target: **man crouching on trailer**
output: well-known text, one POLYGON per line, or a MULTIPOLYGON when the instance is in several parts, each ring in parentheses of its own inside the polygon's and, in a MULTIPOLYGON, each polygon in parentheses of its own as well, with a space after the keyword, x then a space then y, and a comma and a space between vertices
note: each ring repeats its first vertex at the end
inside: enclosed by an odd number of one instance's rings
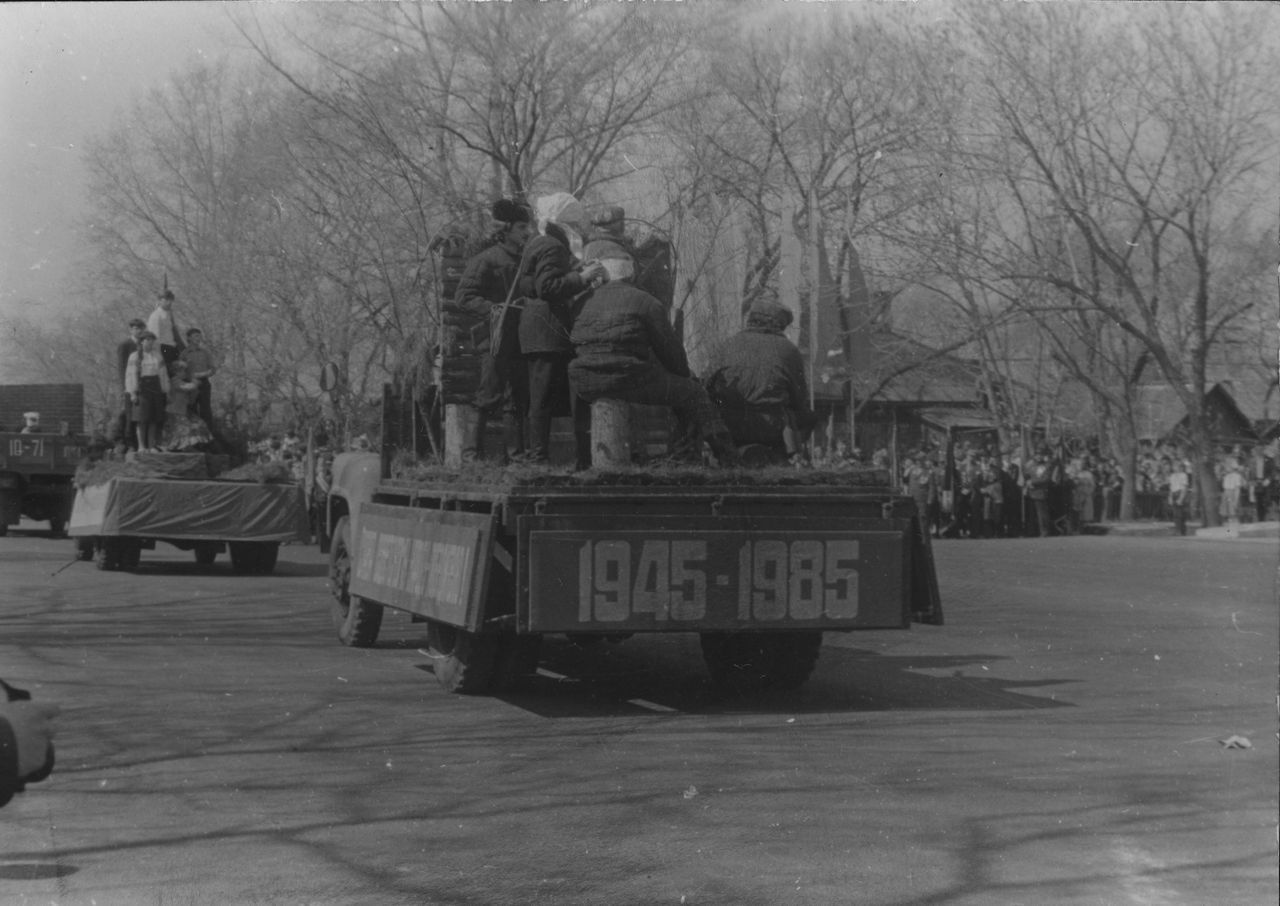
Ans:
POLYGON ((672 407, 680 427, 677 451, 697 455, 703 440, 721 465, 736 464, 737 456, 729 431, 705 389, 691 376, 686 354, 659 301, 630 283, 634 275, 634 262, 620 245, 602 241, 587 248, 585 256, 598 258, 608 275, 608 282, 589 296, 575 319, 571 339, 575 354, 569 365, 569 380, 576 399, 575 424, 579 435, 590 432, 590 403, 605 398, 640 404, 672 407))

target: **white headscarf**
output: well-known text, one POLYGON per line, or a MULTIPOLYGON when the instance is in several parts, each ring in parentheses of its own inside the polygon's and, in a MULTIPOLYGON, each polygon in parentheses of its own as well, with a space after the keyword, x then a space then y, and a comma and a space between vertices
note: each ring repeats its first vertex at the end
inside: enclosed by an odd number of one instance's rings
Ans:
POLYGON ((569 239, 571 248, 575 256, 581 257, 583 244, 583 224, 587 221, 585 207, 571 194, 564 191, 538 197, 535 207, 539 232, 545 234, 547 225, 552 222, 564 228, 569 239))

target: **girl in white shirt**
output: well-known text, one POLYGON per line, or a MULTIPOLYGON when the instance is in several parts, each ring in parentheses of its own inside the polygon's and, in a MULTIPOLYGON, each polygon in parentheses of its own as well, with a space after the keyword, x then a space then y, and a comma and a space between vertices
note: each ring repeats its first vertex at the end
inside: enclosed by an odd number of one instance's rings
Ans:
POLYGON ((160 353, 156 348, 156 335, 149 331, 144 331, 139 338, 140 348, 130 355, 125 374, 125 390, 129 397, 132 408, 132 416, 137 425, 138 447, 139 452, 157 452, 161 441, 169 383, 168 369, 160 353))

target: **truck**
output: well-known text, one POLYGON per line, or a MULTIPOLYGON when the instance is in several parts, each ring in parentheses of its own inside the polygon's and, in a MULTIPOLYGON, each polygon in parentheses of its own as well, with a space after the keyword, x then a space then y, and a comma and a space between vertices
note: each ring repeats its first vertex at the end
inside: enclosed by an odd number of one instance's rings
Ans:
POLYGON ((25 516, 31 520, 48 522, 51 534, 62 536, 70 514, 74 493, 73 478, 79 463, 86 453, 88 440, 82 435, 84 401, 83 386, 79 384, 0 384, 0 537, 25 516), (41 429, 31 433, 21 433, 22 412, 35 409, 41 413, 41 429))
POLYGON ((736 689, 797 688, 808 679, 819 657, 824 633, 908 629, 914 622, 943 623, 930 541, 912 499, 892 489, 885 470, 712 469, 704 468, 572 472, 524 467, 403 467, 417 460, 421 431, 389 416, 406 408, 397 389, 385 388, 382 454, 348 453, 336 456, 325 514, 332 616, 339 642, 354 647, 375 646, 388 607, 424 623, 438 683, 449 692, 479 694, 509 691, 534 672, 543 636, 618 640, 644 633, 696 633, 713 683, 736 689))
POLYGON ((26 433, 0 432, 0 536, 7 534, 9 527, 18 524, 23 516, 36 521, 47 521, 52 535, 63 535, 71 511, 74 494, 72 481, 78 465, 87 450, 84 437, 47 433, 26 433))
POLYGON ((114 470, 98 468, 84 477, 75 494, 68 533, 75 540, 78 559, 94 561, 100 570, 135 570, 144 550, 154 550, 158 541, 192 553, 198 566, 211 566, 221 552, 229 552, 232 569, 241 573, 268 574, 274 571, 281 542, 309 542, 307 510, 301 486, 293 481, 263 481, 250 477, 237 479, 246 473, 225 468, 225 458, 198 453, 131 454, 131 459, 114 470))

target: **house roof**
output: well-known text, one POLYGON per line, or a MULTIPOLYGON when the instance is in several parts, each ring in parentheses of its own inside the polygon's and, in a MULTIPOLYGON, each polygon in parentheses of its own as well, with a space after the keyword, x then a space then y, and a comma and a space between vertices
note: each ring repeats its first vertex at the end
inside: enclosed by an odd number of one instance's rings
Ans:
MULTIPOLYGON (((1185 431, 1188 419, 1183 403, 1174 388, 1166 384, 1140 386, 1138 412, 1138 435, 1140 439, 1163 440, 1185 431)), ((1223 442, 1250 441, 1259 439, 1255 424, 1241 409, 1231 391, 1222 383, 1216 383, 1204 394, 1215 441, 1223 442)))

